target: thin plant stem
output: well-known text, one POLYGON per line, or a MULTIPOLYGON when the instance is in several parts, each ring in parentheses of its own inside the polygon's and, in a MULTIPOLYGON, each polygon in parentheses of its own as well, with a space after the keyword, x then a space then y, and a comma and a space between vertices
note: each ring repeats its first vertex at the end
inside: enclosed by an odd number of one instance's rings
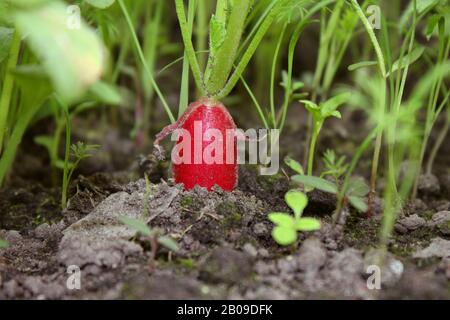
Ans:
POLYGON ((175 123, 175 119, 166 100, 163 95, 159 87, 155 81, 151 71, 148 65, 144 55, 135 31, 134 27, 127 9, 122 0, 118 0, 121 10, 127 22, 133 41, 139 57, 146 73, 154 89, 162 103, 165 110, 171 122, 171 123, 175 123))
POLYGON ((64 111, 66 132, 65 137, 65 153, 64 162, 63 177, 61 197, 61 204, 63 210, 67 207, 68 185, 69 181, 69 166, 70 156, 71 134, 71 119, 68 111, 63 107, 64 111))
MULTIPOLYGON (((181 84, 180 93, 179 105, 178 112, 178 118, 182 115, 186 109, 189 102, 189 63, 187 51, 185 50, 184 54, 181 84)), ((194 19, 195 12, 196 0, 189 2, 188 11, 188 25, 190 37, 192 36, 192 31, 194 19)))
POLYGON ((183 0, 175 0, 176 10, 177 16, 179 23, 185 49, 192 72, 195 82, 199 91, 202 96, 206 96, 206 92, 202 77, 202 75, 192 42, 191 35, 185 13, 184 4, 183 0))
POLYGON ((275 102, 274 93, 275 84, 274 86, 275 79, 276 67, 281 46, 287 26, 287 22, 285 22, 282 28, 275 50, 272 62, 270 83, 271 81, 270 90, 270 99, 271 117, 273 128, 276 128, 277 124, 276 123, 275 102))

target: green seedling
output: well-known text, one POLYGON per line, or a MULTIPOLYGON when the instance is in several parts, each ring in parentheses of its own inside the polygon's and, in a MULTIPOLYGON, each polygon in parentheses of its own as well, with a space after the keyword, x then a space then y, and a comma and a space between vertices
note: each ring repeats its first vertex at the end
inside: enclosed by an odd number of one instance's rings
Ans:
MULTIPOLYGON (((366 212, 368 207, 365 201, 365 197, 369 192, 369 188, 365 182, 361 178, 356 178, 351 181, 348 188, 344 192, 344 202, 348 201, 352 206, 360 212, 366 212)), ((325 192, 330 193, 337 195, 340 193, 339 185, 326 179, 314 176, 304 175, 296 175, 292 177, 292 180, 309 188, 318 189, 325 192)))
POLYGON ((77 168, 82 160, 86 159, 92 156, 94 151, 100 147, 97 145, 87 145, 82 142, 78 142, 70 147, 71 153, 74 162, 65 161, 63 177, 62 194, 62 206, 64 209, 67 205, 68 188, 74 172, 77 168))
POLYGON ((294 213, 294 216, 288 213, 280 212, 273 212, 269 214, 269 220, 275 224, 275 227, 272 232, 272 236, 277 243, 284 246, 290 245, 296 242, 297 238, 297 231, 314 231, 320 229, 320 221, 314 218, 307 217, 303 218, 301 216, 308 202, 307 196, 302 192, 294 190, 290 190, 285 195, 285 201, 294 213))
POLYGON ((355 178, 351 179, 347 186, 341 185, 340 181, 342 176, 347 173, 349 166, 345 161, 345 156, 337 157, 334 151, 328 149, 324 154, 323 158, 325 169, 319 177, 299 174, 292 177, 293 181, 304 186, 306 190, 318 189, 325 192, 337 195, 343 194, 344 204, 349 203, 360 212, 366 212, 368 208, 366 203, 365 198, 369 192, 369 188, 362 178, 355 178), (327 180, 326 177, 333 179, 333 181, 327 180))
POLYGON ((4 240, 1 240, 0 238, 0 249, 4 249, 8 247, 9 245, 8 241, 4 240))
POLYGON ((336 109, 341 105, 345 103, 350 97, 350 93, 347 92, 334 96, 334 97, 318 105, 312 101, 306 100, 301 100, 299 101, 305 105, 305 107, 312 117, 313 121, 313 130, 309 148, 308 169, 308 175, 312 175, 313 171, 313 168, 315 149, 318 137, 324 123, 327 118, 332 117, 341 118, 341 113, 336 109))
POLYGON ((176 252, 179 250, 179 246, 173 239, 168 236, 164 235, 160 229, 156 228, 150 228, 145 221, 124 216, 119 218, 119 221, 138 233, 144 241, 147 240, 150 244, 151 249, 151 253, 149 261, 150 267, 152 269, 154 268, 155 260, 158 249, 160 245, 166 248, 171 251, 176 252))
POLYGON ((335 152, 333 150, 327 149, 323 156, 323 160, 325 169, 320 175, 321 178, 328 176, 332 177, 336 184, 338 184, 339 180, 346 172, 348 168, 348 164, 344 161, 346 160, 345 156, 337 157, 335 152))

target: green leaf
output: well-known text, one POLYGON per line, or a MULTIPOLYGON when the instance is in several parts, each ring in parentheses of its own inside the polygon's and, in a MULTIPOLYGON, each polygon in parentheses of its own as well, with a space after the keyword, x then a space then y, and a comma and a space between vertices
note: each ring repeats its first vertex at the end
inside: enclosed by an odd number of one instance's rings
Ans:
POLYGON ((363 178, 359 177, 357 178, 352 179, 349 187, 346 193, 348 195, 363 197, 367 195, 370 191, 370 187, 368 186, 363 178))
POLYGON ((373 66, 375 66, 379 63, 376 61, 364 61, 349 65, 348 68, 349 71, 354 71, 363 68, 373 66))
POLYGON ((308 111, 312 113, 318 110, 320 110, 318 105, 315 103, 311 101, 307 100, 300 100, 300 103, 303 103, 308 111))
POLYGON ((335 117, 339 119, 342 119, 342 116, 340 112, 336 110, 337 111, 333 111, 331 114, 331 116, 335 117))
POLYGON ((48 5, 27 10, 20 10, 14 11, 13 18, 17 26, 36 55, 42 60, 44 68, 50 77, 57 92, 65 103, 69 104, 80 98, 88 87, 97 81, 103 71, 105 58, 102 43, 95 31, 82 22, 79 29, 69 29, 67 19, 66 6, 60 2, 50 2, 48 5))
POLYGON ((171 238, 168 236, 162 236, 158 238, 158 243, 170 250, 175 252, 179 251, 179 247, 176 241, 171 238))
POLYGON ((0 65, 4 59, 8 56, 13 35, 14 31, 12 28, 0 27, 0 65))
POLYGON ((351 95, 351 93, 349 92, 344 92, 332 98, 321 104, 320 108, 323 119, 324 118, 331 116, 336 116, 335 112, 338 107, 346 102, 347 102, 351 95))
POLYGON ((295 222, 294 218, 290 215, 286 213, 277 212, 273 212, 268 215, 269 220, 275 224, 279 226, 288 227, 292 227, 295 223, 295 222))
POLYGON ((314 188, 330 193, 336 194, 337 192, 337 186, 333 183, 325 179, 319 178, 319 177, 303 175, 296 175, 292 177, 293 181, 304 185, 310 187, 314 188))
POLYGON ((84 1, 95 7, 100 9, 104 9, 107 8, 113 4, 114 4, 115 0, 86 0, 84 1))
POLYGON ((293 190, 289 190, 285 195, 285 200, 288 205, 293 211, 296 217, 299 217, 302 213, 308 202, 308 200, 307 196, 303 193, 299 191, 293 190))
POLYGON ((149 236, 153 235, 151 230, 144 221, 138 219, 132 218, 125 216, 121 216, 120 218, 119 216, 119 221, 138 232, 145 236, 149 236))
POLYGON ((434 14, 436 15, 433 15, 428 19, 426 29, 425 27, 424 33, 428 40, 430 39, 433 34, 436 27, 440 20, 445 18, 443 16, 439 14, 434 14))
POLYGON ((9 247, 9 245, 8 241, 4 240, 1 240, 0 238, 0 249, 4 249, 8 247, 9 247))
POLYGON ((393 63, 392 67, 390 72, 388 72, 388 76, 392 74, 394 72, 400 69, 402 69, 412 64, 419 59, 422 55, 425 49, 425 48, 421 46, 413 49, 410 53, 405 55, 402 59, 399 59, 393 63))
POLYGON ((226 37, 226 29, 225 22, 220 20, 214 15, 211 17, 210 24, 210 47, 211 57, 215 57, 215 56, 217 52, 223 44, 226 37))
POLYGON ((300 231, 315 231, 320 229, 321 225, 320 221, 318 219, 307 217, 303 218, 300 218, 300 219, 296 221, 295 228, 300 231))
POLYGON ((304 170, 302 166, 299 162, 295 160, 290 157, 285 157, 284 161, 286 165, 290 167, 293 170, 299 174, 303 175, 304 174, 304 170))
POLYGON ((279 244, 284 246, 289 245, 293 243, 297 240, 297 233, 295 229, 277 226, 273 229, 272 234, 273 239, 279 244))
POLYGON ((348 199, 351 205, 360 212, 367 212, 368 208, 368 207, 364 199, 364 198, 359 197, 355 196, 349 196, 348 199))
POLYGON ((93 94, 97 99, 96 100, 103 103, 111 105, 120 105, 122 102, 122 98, 117 88, 114 86, 110 84, 106 83, 102 81, 98 81, 95 83, 89 88, 89 92, 93 94))

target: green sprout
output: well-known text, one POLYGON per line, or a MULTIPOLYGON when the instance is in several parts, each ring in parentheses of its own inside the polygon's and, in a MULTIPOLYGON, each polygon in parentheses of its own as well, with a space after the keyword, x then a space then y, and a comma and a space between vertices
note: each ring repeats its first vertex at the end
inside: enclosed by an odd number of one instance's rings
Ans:
POLYGON ((276 225, 272 232, 272 236, 278 244, 285 246, 295 243, 297 239, 297 231, 314 231, 320 229, 320 221, 314 218, 307 217, 303 218, 301 216, 308 202, 307 196, 302 192, 295 190, 290 190, 285 195, 285 201, 294 213, 294 216, 283 212, 273 212, 269 214, 269 220, 273 222, 276 225))
POLYGON ((345 92, 334 97, 318 105, 312 101, 306 100, 300 100, 300 102, 304 104, 307 111, 311 114, 313 121, 313 130, 309 148, 308 167, 308 175, 312 175, 313 171, 313 167, 315 150, 316 145, 319 134, 326 119, 330 117, 335 117, 340 119, 341 115, 337 108, 348 100, 351 93, 345 92))
POLYGON ((346 184, 340 183, 342 176, 351 174, 348 163, 345 162, 345 156, 338 157, 333 150, 327 150, 323 156, 323 160, 325 169, 318 177, 310 175, 305 175, 302 167, 300 163, 290 158, 286 158, 285 163, 298 174, 291 177, 294 182, 303 186, 305 191, 309 192, 316 189, 329 193, 337 195, 339 200, 339 195, 343 195, 344 203, 349 203, 356 209, 361 212, 366 212, 368 208, 365 198, 369 192, 369 188, 362 178, 352 178, 349 183, 346 184), (326 179, 326 177, 330 177, 333 181, 326 179))
POLYGON ((346 160, 345 156, 337 157, 335 152, 333 150, 327 149, 323 156, 323 160, 325 168, 325 171, 322 172, 320 176, 322 178, 326 176, 329 176, 333 178, 336 184, 338 184, 339 179, 345 174, 348 168, 348 164, 344 162, 346 160))
POLYGON ((344 195, 344 202, 348 202, 356 209, 360 212, 366 212, 368 208, 366 203, 365 198, 369 192, 369 188, 362 178, 356 178, 352 179, 346 190, 341 190, 342 187, 340 185, 320 177, 305 175, 296 175, 291 178, 295 182, 303 185, 308 188, 313 189, 318 189, 325 192, 337 195, 339 195, 342 191, 344 195))
POLYGON ((68 188, 74 172, 79 165, 81 161, 92 156, 94 151, 100 147, 97 145, 89 145, 82 142, 78 142, 70 147, 71 153, 74 160, 71 164, 65 161, 63 177, 62 196, 62 206, 64 209, 67 205, 68 188))
POLYGON ((119 221, 138 233, 143 239, 149 241, 151 249, 151 253, 149 261, 150 268, 153 269, 157 252, 160 245, 166 248, 171 251, 176 252, 179 250, 179 246, 171 237, 164 235, 162 231, 158 228, 150 228, 145 221, 138 219, 132 218, 125 216, 119 217, 119 221))

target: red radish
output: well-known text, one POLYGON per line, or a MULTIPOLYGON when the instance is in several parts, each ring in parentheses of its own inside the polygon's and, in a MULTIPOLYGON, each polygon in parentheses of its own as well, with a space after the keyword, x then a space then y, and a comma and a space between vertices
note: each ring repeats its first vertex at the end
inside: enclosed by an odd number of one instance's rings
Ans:
POLYGON ((186 110, 177 122, 166 127, 157 136, 155 142, 155 147, 167 135, 177 129, 183 129, 188 132, 190 141, 183 141, 184 136, 179 136, 173 151, 178 154, 179 157, 183 157, 183 150, 191 151, 184 157, 190 160, 179 163, 173 160, 173 175, 176 183, 183 183, 186 190, 192 189, 196 185, 207 188, 209 191, 215 185, 217 185, 226 191, 232 191, 237 183, 237 151, 235 133, 236 126, 231 116, 225 106, 221 103, 204 98, 189 105, 186 110), (212 161, 203 156, 210 153, 216 161, 212 161), (208 137, 209 133, 213 131, 216 133, 213 137, 208 137), (182 143, 189 145, 186 150, 182 148, 182 143), (214 143, 216 143, 215 148, 211 148, 214 143), (201 137, 198 136, 201 131, 201 137))

